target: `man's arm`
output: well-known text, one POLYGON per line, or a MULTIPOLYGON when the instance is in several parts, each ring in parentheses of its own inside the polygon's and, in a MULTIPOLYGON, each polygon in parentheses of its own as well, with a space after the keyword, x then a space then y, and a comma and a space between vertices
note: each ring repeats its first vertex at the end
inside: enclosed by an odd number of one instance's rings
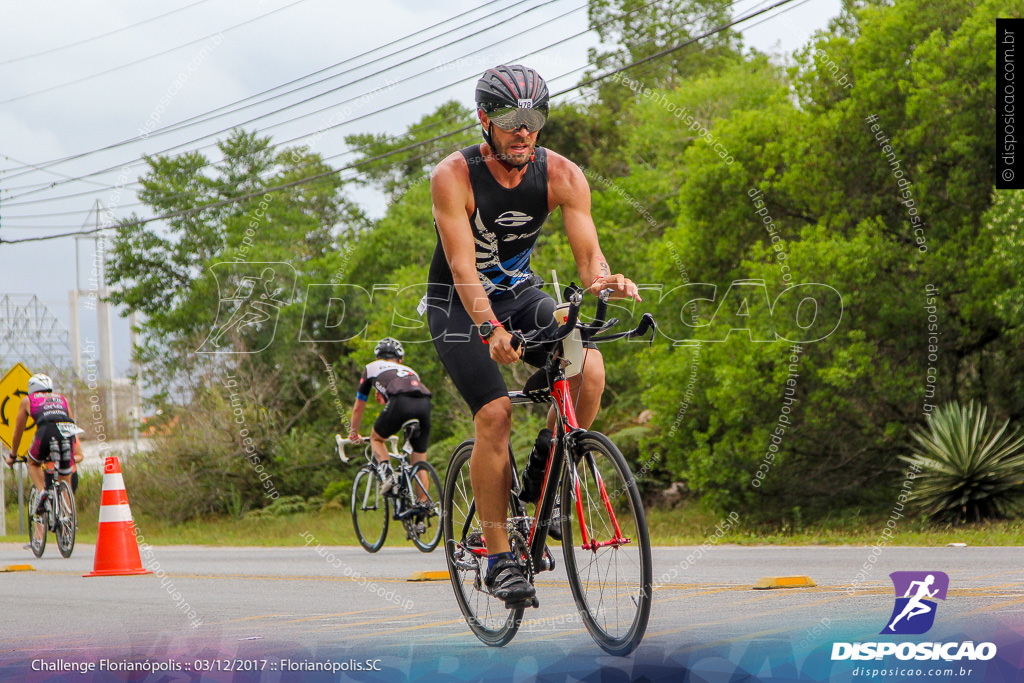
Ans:
POLYGON ((371 372, 371 366, 367 366, 360 378, 360 382, 356 392, 356 400, 353 407, 350 424, 349 438, 354 441, 359 442, 359 437, 358 431, 360 427, 364 413, 369 392, 373 386, 372 378, 369 376, 371 372))
MULTIPOLYGON (((454 285, 463 305, 476 325, 496 318, 480 279, 476 264, 476 249, 467 210, 471 191, 467 169, 461 155, 456 153, 443 160, 435 169, 431 177, 432 211, 448 264, 452 273, 454 285)), ((505 364, 515 362, 522 353, 511 348, 511 334, 499 327, 489 340, 491 357, 497 362, 505 364)))
POLYGON ((561 208, 568 240, 575 259, 582 284, 595 294, 606 289, 613 289, 613 298, 633 298, 640 302, 637 286, 630 279, 619 273, 613 273, 601 249, 591 213, 591 194, 587 179, 580 168, 563 157, 549 150, 549 180, 552 203, 561 208))
POLYGON ((350 425, 349 438, 354 441, 359 441, 359 436, 358 432, 364 413, 366 404, 366 400, 358 397, 353 407, 350 425))

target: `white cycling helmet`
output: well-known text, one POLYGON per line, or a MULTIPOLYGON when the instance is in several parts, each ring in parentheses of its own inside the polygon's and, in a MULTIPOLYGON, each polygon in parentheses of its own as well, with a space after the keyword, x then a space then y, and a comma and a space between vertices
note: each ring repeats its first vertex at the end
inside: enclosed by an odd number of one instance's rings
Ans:
POLYGON ((51 392, 53 389, 53 380, 46 374, 37 373, 31 377, 28 382, 28 393, 30 394, 38 392, 51 392))

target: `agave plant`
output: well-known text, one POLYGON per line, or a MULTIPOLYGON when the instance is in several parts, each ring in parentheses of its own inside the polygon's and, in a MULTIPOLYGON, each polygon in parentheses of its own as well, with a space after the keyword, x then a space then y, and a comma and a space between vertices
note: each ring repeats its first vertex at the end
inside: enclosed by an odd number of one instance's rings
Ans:
POLYGON ((1015 430, 1009 431, 1009 420, 998 427, 988 420, 986 408, 973 401, 964 406, 954 401, 941 406, 929 415, 927 426, 911 433, 917 443, 912 457, 900 456, 902 460, 920 467, 910 499, 918 504, 926 516, 936 520, 956 523, 1006 517, 1017 509, 1024 494, 1024 437, 1015 430))

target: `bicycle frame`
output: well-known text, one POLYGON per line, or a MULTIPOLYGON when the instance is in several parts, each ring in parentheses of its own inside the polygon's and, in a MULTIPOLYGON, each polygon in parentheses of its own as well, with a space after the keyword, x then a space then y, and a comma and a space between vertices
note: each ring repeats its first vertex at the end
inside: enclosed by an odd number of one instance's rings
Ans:
MULTIPOLYGON (((556 412, 556 430, 544 477, 541 496, 538 501, 527 541, 533 566, 542 567, 547 533, 552 523, 561 524, 561 519, 555 520, 551 518, 561 478, 559 474, 570 477, 577 519, 579 523, 583 549, 595 551, 601 547, 622 545, 632 540, 623 536, 602 479, 593 462, 588 463, 595 478, 599 485, 602 501, 612 521, 616 538, 601 542, 590 539, 575 463, 570 460, 566 463, 566 453, 573 449, 576 435, 585 431, 580 426, 576 416, 560 348, 552 353, 548 363, 543 370, 548 375, 551 391, 518 391, 508 393, 513 405, 533 403, 552 403, 556 412)), ((517 514, 523 511, 523 504, 514 497, 517 514)), ((511 470, 516 473, 514 462, 510 462, 511 470)), ((570 502, 562 501, 563 506, 570 502)))
MULTIPOLYGON (((578 476, 575 463, 565 464, 565 454, 573 450, 576 436, 585 432, 578 423, 566 375, 562 344, 569 331, 577 328, 577 318, 583 290, 571 286, 567 290, 572 306, 558 337, 544 367, 540 372, 546 373, 545 389, 526 389, 507 393, 513 405, 551 403, 556 410, 556 429, 552 443, 552 451, 548 459, 541 492, 527 539, 527 544, 534 567, 543 566, 544 540, 552 522, 551 516, 561 476, 571 476, 573 497, 579 523, 583 550, 596 551, 602 547, 623 545, 633 540, 623 536, 601 476, 592 460, 588 464, 594 479, 598 482, 602 502, 611 519, 616 538, 601 542, 591 539, 585 517, 578 476)), ((640 325, 632 331, 601 337, 596 335, 616 324, 618 320, 605 321, 607 299, 606 293, 601 293, 595 323, 585 328, 591 341, 602 341, 643 335, 655 326, 650 314, 645 314, 640 325)), ((509 500, 517 519, 526 517, 524 504, 513 494, 509 500)), ((509 459, 514 488, 518 488, 519 482, 513 454, 509 448, 509 459)), ((465 539, 475 510, 474 500, 460 537, 465 539)), ((473 554, 486 557, 487 549, 466 548, 473 554)), ((518 343, 531 341, 519 336, 518 343)))

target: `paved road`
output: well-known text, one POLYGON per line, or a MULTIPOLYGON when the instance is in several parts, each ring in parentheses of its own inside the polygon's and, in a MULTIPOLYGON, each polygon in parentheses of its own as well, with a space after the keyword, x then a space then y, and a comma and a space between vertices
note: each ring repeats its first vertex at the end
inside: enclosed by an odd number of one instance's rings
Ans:
MULTIPOLYGON (((0 566, 29 562, 36 571, 0 573, 0 679, 31 667, 35 659, 186 661, 243 658, 324 662, 379 660, 357 680, 386 680, 422 676, 422 680, 473 680, 489 671, 498 680, 520 679, 542 671, 580 674, 601 666, 622 668, 627 681, 639 664, 672 672, 726 669, 740 665, 753 672, 823 664, 834 641, 875 640, 893 608, 894 593, 887 573, 899 570, 939 570, 950 575, 950 591, 927 638, 983 641, 1001 633, 1003 653, 1024 643, 1024 552, 1019 548, 885 548, 854 590, 847 589, 872 552, 865 547, 711 547, 699 558, 694 547, 655 548, 655 578, 661 577, 646 638, 635 656, 617 659, 606 656, 594 644, 578 620, 561 566, 538 583, 541 608, 532 611, 512 644, 495 650, 480 644, 464 624, 446 581, 412 583, 406 580, 415 570, 445 570, 441 551, 426 555, 392 541, 376 556, 352 547, 275 548, 156 547, 144 561, 158 572, 148 576, 82 578, 92 567, 94 547, 80 544, 72 558, 64 561, 53 546, 38 560, 16 543, 0 544, 0 566), (751 591, 760 576, 810 575, 816 588, 751 591)), ((245 680, 291 680, 281 672, 265 671, 245 680)))

